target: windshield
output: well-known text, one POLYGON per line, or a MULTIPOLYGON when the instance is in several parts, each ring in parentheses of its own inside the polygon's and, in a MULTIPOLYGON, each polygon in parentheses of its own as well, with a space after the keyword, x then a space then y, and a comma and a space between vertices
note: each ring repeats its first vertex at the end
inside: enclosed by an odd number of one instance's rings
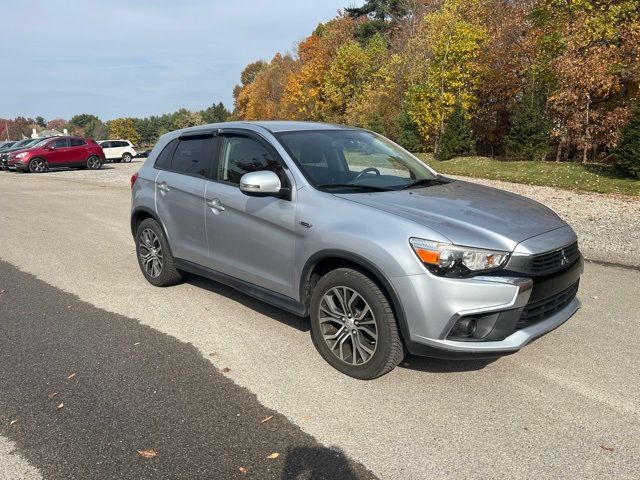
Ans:
POLYGON ((382 136, 361 130, 324 130, 322 131, 301 131, 279 133, 277 137, 313 186, 320 189, 343 193, 395 190, 444 182, 422 162, 404 151, 382 136))

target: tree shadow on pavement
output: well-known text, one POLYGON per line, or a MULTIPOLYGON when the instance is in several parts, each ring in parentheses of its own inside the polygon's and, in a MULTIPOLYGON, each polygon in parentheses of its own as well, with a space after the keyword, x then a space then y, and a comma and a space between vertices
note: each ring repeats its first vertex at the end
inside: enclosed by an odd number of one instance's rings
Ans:
POLYGON ((347 457, 340 451, 328 448, 301 447, 288 451, 281 477, 282 480, 323 480, 327 479, 354 480, 361 477, 361 475, 356 476, 350 467, 347 457))

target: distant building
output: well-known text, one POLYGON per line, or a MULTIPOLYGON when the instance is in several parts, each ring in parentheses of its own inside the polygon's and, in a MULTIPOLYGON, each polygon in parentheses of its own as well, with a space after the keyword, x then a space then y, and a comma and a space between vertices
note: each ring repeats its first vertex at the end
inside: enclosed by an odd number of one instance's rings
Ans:
POLYGON ((44 137, 61 136, 68 135, 67 128, 63 129, 63 132, 59 132, 58 130, 52 129, 45 129, 38 133, 35 128, 32 131, 31 138, 39 138, 44 137))

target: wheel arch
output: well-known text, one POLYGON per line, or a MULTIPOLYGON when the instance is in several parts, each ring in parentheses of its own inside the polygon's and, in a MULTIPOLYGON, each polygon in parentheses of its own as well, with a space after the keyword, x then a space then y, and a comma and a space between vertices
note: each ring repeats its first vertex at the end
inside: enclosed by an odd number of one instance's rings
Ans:
POLYGON ((168 237, 166 229, 163 223, 160 219, 156 212, 151 209, 147 207, 142 206, 138 207, 132 211, 130 222, 131 234, 135 237, 139 224, 143 221, 148 218, 153 218, 161 227, 168 241, 169 237, 168 237))
POLYGON ((403 339, 409 339, 409 330, 405 313, 398 295, 388 278, 373 262, 359 255, 348 251, 338 250, 323 250, 312 255, 306 262, 301 275, 299 289, 300 300, 308 313, 309 311, 311 297, 314 286, 322 275, 338 268, 353 268, 367 275, 374 280, 386 295, 391 303, 403 339))

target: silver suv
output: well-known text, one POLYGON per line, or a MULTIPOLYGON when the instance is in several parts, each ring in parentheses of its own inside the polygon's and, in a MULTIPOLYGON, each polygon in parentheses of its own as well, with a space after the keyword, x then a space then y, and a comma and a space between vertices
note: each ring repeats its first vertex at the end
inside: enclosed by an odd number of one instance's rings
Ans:
POLYGON ((360 129, 316 123, 292 122, 236 122, 195 127, 163 135, 140 170, 131 178, 132 196, 131 228, 142 273, 153 286, 168 286, 180 281, 183 271, 205 276, 310 320, 311 337, 319 354, 336 369, 355 378, 371 379, 387 373, 400 363, 406 353, 445 358, 509 355, 569 319, 581 305, 576 297, 583 264, 575 232, 551 210, 529 199, 503 191, 441 176, 402 148, 380 135, 360 129))

